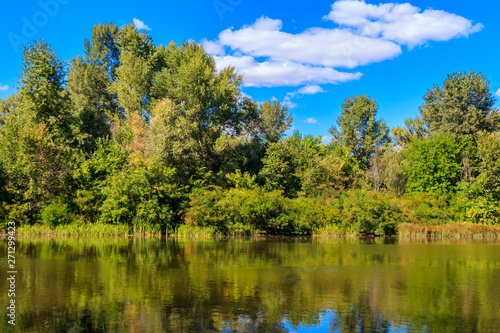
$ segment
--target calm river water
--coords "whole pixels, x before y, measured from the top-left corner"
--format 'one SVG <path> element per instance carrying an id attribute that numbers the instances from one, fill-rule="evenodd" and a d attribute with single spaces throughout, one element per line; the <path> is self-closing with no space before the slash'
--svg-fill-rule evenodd
<path id="1" fill-rule="evenodd" d="M 500 242 L 375 239 L 365 240 L 290 238 L 211 241 L 120 239 L 90 239 L 21 239 L 17 244 L 16 263 L 16 329 L 7 323 L 8 290 L 6 253 L 8 245 L 3 240 L 0 249 L 0 312 L 2 316 L 1 331 L 40 332 L 408 332 L 500 332 Z"/>

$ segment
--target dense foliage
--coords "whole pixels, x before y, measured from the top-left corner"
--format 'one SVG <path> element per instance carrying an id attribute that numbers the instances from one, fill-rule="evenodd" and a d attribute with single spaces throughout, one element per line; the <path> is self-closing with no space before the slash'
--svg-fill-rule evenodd
<path id="1" fill-rule="evenodd" d="M 126 225 L 137 231 L 176 232 L 179 228 L 202 227 L 225 234 L 267 233 L 272 234 L 350 233 L 393 234 L 401 223 L 429 225 L 457 222 L 500 224 L 500 121 L 488 83 L 480 73 L 460 72 L 448 76 L 442 87 L 435 86 L 425 94 L 420 117 L 405 120 L 405 126 L 389 129 L 383 120 L 377 118 L 378 104 L 366 94 L 345 98 L 341 114 L 331 129 L 332 143 L 324 144 L 321 137 L 283 134 L 291 128 L 292 116 L 277 100 L 258 104 L 241 92 L 242 77 L 231 67 L 217 68 L 214 59 L 197 43 L 158 45 L 144 32 L 139 34 L 132 25 L 120 27 L 110 23 L 93 27 L 92 35 L 85 43 L 85 53 L 65 64 L 43 40 L 25 46 L 17 94 L 0 101 L 0 215 L 2 221 L 14 220 L 22 224 L 41 224 L 51 227 L 67 224 Z"/>

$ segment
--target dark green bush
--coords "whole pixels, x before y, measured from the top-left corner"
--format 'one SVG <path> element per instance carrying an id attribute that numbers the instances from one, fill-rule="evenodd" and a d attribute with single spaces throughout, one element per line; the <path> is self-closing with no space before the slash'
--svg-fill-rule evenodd
<path id="1" fill-rule="evenodd" d="M 401 223 L 410 223 L 422 225 L 427 225 L 446 224 L 452 222 L 464 221 L 464 212 L 459 201 L 455 198 L 444 195 L 423 193 L 419 194 L 407 195 L 393 201 L 395 205 L 397 205 L 402 215 Z"/>
<path id="2" fill-rule="evenodd" d="M 176 170 L 169 168 L 163 168 L 158 165 L 140 167 L 136 169 L 124 170 L 108 177 L 102 191 L 105 199 L 100 209 L 100 222 L 105 223 L 133 225 L 137 230 L 173 230 L 178 219 L 178 214 L 182 199 L 182 193 L 175 184 L 174 174 Z"/>
<path id="3" fill-rule="evenodd" d="M 261 189 L 253 190 L 232 189 L 224 190 L 219 187 L 212 187 L 208 189 L 197 189 L 193 194 L 185 216 L 187 225 L 210 226 L 216 227 L 217 231 L 227 234 L 228 233 L 242 231 L 246 232 L 252 230 L 264 232 L 270 231 L 268 227 L 270 220 L 278 216 L 282 210 L 283 200 L 279 191 L 265 192 Z"/>
<path id="4" fill-rule="evenodd" d="M 224 190 L 218 187 L 213 187 L 209 189 L 201 189 L 194 192 L 185 215 L 186 223 L 191 225 L 216 227 L 219 232 L 227 234 L 237 233 L 244 234 L 259 232 L 270 234 L 310 234 L 320 226 L 337 221 L 335 211 L 327 206 L 323 206 L 315 200 L 310 198 L 289 199 L 284 197 L 281 191 L 267 191 L 261 188 L 250 190 L 234 189 Z"/>
<path id="5" fill-rule="evenodd" d="M 424 225 L 444 224 L 461 220 L 464 215 L 459 203 L 444 196 L 421 194 L 399 197 L 390 194 L 359 190 L 344 191 L 338 197 L 306 198 L 301 197 L 292 199 L 284 197 L 280 191 L 266 191 L 261 188 L 250 190 L 233 189 L 225 190 L 219 187 L 213 187 L 208 189 L 200 189 L 194 192 L 185 215 L 186 223 L 190 225 L 215 227 L 218 232 L 225 234 L 248 234 L 258 232 L 272 234 L 289 234 L 306 235 L 326 227 L 332 227 L 342 233 L 356 233 L 376 235 L 394 235 L 398 225 L 404 223 Z"/>
<path id="6" fill-rule="evenodd" d="M 344 192 L 333 204 L 340 212 L 340 216 L 341 224 L 344 224 L 352 230 L 366 234 L 382 234 L 389 235 L 395 233 L 395 228 L 401 219 L 400 212 L 397 206 L 391 205 L 390 196 L 378 193 L 358 190 Z"/>
<path id="7" fill-rule="evenodd" d="M 405 158 L 407 162 L 404 166 L 404 170 L 408 177 L 406 185 L 407 192 L 412 193 L 429 193 L 446 194 L 455 193 L 460 182 L 460 174 L 463 169 L 462 161 L 464 156 L 470 152 L 471 148 L 471 141 L 464 137 L 457 141 L 450 133 L 438 133 L 425 139 L 413 141 L 404 152 Z"/>
<path id="8" fill-rule="evenodd" d="M 126 152 L 115 142 L 113 142 L 109 139 L 99 139 L 97 143 L 97 148 L 92 154 L 87 154 L 80 152 L 74 155 L 72 169 L 72 179 L 74 191 L 72 194 L 73 206 L 74 212 L 89 222 L 96 222 L 99 218 L 100 212 L 99 210 L 105 197 L 103 196 L 102 189 L 108 177 L 118 174 L 128 167 L 127 156 Z"/>
<path id="9" fill-rule="evenodd" d="M 73 219 L 73 215 L 70 211 L 67 204 L 60 201 L 56 201 L 44 207 L 43 207 L 40 213 L 40 219 L 41 223 L 54 227 L 56 226 L 70 223 Z"/>

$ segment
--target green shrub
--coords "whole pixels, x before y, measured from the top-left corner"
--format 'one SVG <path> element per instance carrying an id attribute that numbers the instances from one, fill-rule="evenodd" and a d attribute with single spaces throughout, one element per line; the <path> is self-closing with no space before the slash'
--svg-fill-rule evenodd
<path id="1" fill-rule="evenodd" d="M 183 200 L 182 193 L 175 184 L 175 170 L 170 168 L 163 168 L 158 165 L 140 167 L 132 170 L 124 170 L 108 177 L 102 191 L 105 198 L 101 207 L 99 221 L 103 223 L 120 224 L 127 224 L 133 226 L 136 231 L 146 231 L 173 230 L 179 218 L 178 213 Z"/>
<path id="2" fill-rule="evenodd" d="M 71 222 L 73 218 L 73 214 L 69 210 L 67 204 L 60 201 L 56 201 L 42 208 L 40 214 L 40 221 L 44 224 L 53 227 L 60 225 L 67 224 Z"/>
<path id="3" fill-rule="evenodd" d="M 478 223 L 488 225 L 495 225 L 500 224 L 500 203 L 487 196 L 480 196 L 470 199 L 465 199 L 463 205 L 465 209 L 465 215 L 467 220 L 473 223 Z"/>
<path id="4" fill-rule="evenodd" d="M 102 191 L 103 186 L 107 186 L 106 181 L 114 175 L 120 174 L 124 170 L 126 170 L 128 165 L 126 152 L 121 148 L 119 144 L 108 139 L 99 139 L 97 142 L 97 149 L 91 154 L 87 154 L 80 152 L 74 156 L 72 169 L 71 173 L 74 191 L 72 194 L 72 201 L 74 212 L 89 222 L 97 222 L 100 214 L 99 210 L 105 198 Z"/>
<path id="5" fill-rule="evenodd" d="M 453 197 L 436 194 L 421 193 L 419 194 L 406 195 L 395 200 L 394 204 L 397 205 L 401 212 L 402 216 L 400 223 L 410 223 L 422 225 L 429 225 L 444 224 L 456 221 L 462 221 L 464 217 L 464 212 L 459 201 Z"/>
<path id="6" fill-rule="evenodd" d="M 460 180 L 460 172 L 463 170 L 462 165 L 462 159 L 471 149 L 471 143 L 465 136 L 458 142 L 451 134 L 439 133 L 424 139 L 413 141 L 404 152 L 404 156 L 407 161 L 404 165 L 404 170 L 408 176 L 406 188 L 409 193 L 440 193 L 442 194 L 455 193 L 458 187 Z"/>
<path id="7" fill-rule="evenodd" d="M 344 192 L 333 204 L 340 212 L 341 223 L 346 225 L 350 229 L 359 233 L 370 234 L 379 234 L 390 235 L 395 233 L 396 226 L 401 219 L 400 212 L 397 206 L 391 204 L 390 200 L 391 196 L 378 193 L 358 190 Z"/>
<path id="8" fill-rule="evenodd" d="M 234 173 L 227 174 L 226 177 L 230 184 L 234 187 L 238 189 L 254 189 L 258 186 L 257 185 L 255 181 L 257 176 L 253 175 L 253 176 L 248 172 L 241 173 L 241 170 L 237 169 Z"/>
<path id="9" fill-rule="evenodd" d="M 386 193 L 376 193 L 371 191 L 351 190 L 342 193 L 337 199 L 333 200 L 331 205 L 339 211 L 340 224 L 345 225 L 345 229 L 361 233 L 383 235 L 392 235 L 396 233 L 396 229 L 399 224 L 405 223 L 409 223 L 421 225 L 434 225 L 462 221 L 464 211 L 458 201 L 443 195 L 421 194 L 407 195 L 400 197 Z"/>
<path id="10" fill-rule="evenodd" d="M 215 227 L 217 231 L 226 234 L 252 234 L 256 233 L 277 234 L 310 234 L 316 229 L 329 223 L 338 223 L 336 210 L 311 198 L 304 198 L 290 199 L 283 196 L 281 191 L 267 191 L 261 188 L 251 190 L 231 189 L 227 190 L 217 187 L 206 189 L 200 189 L 193 194 L 185 215 L 187 225 Z"/>

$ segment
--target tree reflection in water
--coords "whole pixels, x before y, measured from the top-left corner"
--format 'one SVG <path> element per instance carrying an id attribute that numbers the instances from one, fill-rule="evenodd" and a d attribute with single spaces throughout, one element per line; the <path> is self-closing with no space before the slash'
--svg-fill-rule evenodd
<path id="1" fill-rule="evenodd" d="M 500 326 L 500 286 L 500 254 L 497 243 L 463 242 L 407 242 L 391 240 L 321 240 L 296 238 L 292 239 L 257 239 L 221 241 L 145 240 L 26 239 L 19 241 L 17 259 L 18 275 L 16 301 L 17 332 L 216 332 L 277 332 L 300 331 L 342 332 L 449 331 L 493 331 Z M 0 296 L 0 304 L 7 304 L 7 295 L 3 292 Z M 6 321 L 2 321 L 2 331 L 12 330 Z M 7 248 L 5 244 L 0 249 L 3 258 Z M 6 282 L 2 278 L 1 287 L 6 290 Z M 5 309 L 0 314 L 5 318 Z"/>

